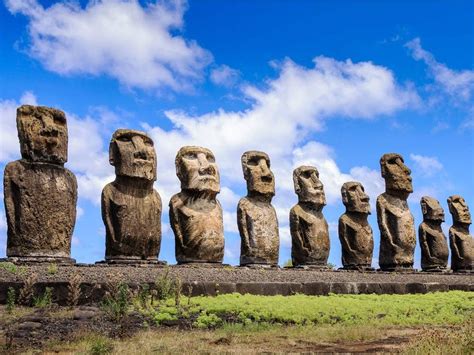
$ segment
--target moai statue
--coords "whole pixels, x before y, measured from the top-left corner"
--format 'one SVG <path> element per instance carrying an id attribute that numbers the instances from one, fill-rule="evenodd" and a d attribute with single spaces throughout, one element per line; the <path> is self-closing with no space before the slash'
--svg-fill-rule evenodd
<path id="1" fill-rule="evenodd" d="M 423 271 L 442 271 L 446 269 L 449 253 L 446 237 L 443 232 L 441 226 L 445 219 L 444 211 L 438 200 L 427 196 L 423 196 L 420 201 L 423 217 L 423 221 L 419 227 L 419 239 L 421 250 L 421 267 Z"/>
<path id="2" fill-rule="evenodd" d="M 270 168 L 270 159 L 266 153 L 257 151 L 247 151 L 242 155 L 241 160 L 243 172 L 247 185 L 247 196 L 240 199 L 237 209 L 237 222 L 241 239 L 241 247 L 240 266 L 277 266 L 279 254 L 279 236 L 277 215 L 271 201 L 275 193 L 275 187 L 274 176 Z"/>
<path id="3" fill-rule="evenodd" d="M 456 272 L 473 272 L 474 268 L 474 244 L 473 237 L 469 232 L 469 227 L 471 223 L 471 216 L 467 205 L 463 197 L 456 195 L 448 197 L 448 206 L 453 219 L 453 224 L 449 230 L 451 253 L 451 269 Z"/>
<path id="4" fill-rule="evenodd" d="M 368 221 L 368 216 L 371 212 L 370 211 L 369 197 L 365 192 L 364 188 L 360 182 L 345 182 L 341 189 L 342 200 L 347 211 L 339 218 L 339 237 L 342 249 L 342 259 L 343 269 L 354 270 L 372 270 L 371 265 L 374 245 L 372 229 Z"/>
<path id="5" fill-rule="evenodd" d="M 414 226 L 414 219 L 408 207 L 407 200 L 409 194 L 413 192 L 411 173 L 410 169 L 404 164 L 404 159 L 398 154 L 390 153 L 383 155 L 380 161 L 382 177 L 385 179 L 386 192 L 377 197 L 377 218 L 381 236 L 380 240 L 379 263 L 381 270 L 388 271 L 395 271 L 412 270 L 414 259 L 414 251 L 416 243 L 416 234 Z"/>
<path id="6" fill-rule="evenodd" d="M 292 239 L 292 262 L 294 267 L 326 268 L 330 249 L 330 244 L 328 224 L 323 215 L 322 210 L 326 204 L 326 200 L 323 185 L 319 179 L 319 172 L 315 167 L 309 166 L 300 166 L 294 170 L 293 175 L 294 187 L 295 191 L 298 196 L 298 203 L 290 210 L 290 228 Z"/>
<path id="7" fill-rule="evenodd" d="M 106 249 L 105 258 L 107 263 L 158 263 L 157 258 L 160 250 L 161 238 L 161 218 L 162 206 L 161 199 L 157 191 L 153 189 L 153 184 L 156 179 L 156 155 L 152 139 L 143 132 L 129 129 L 118 129 L 113 134 L 109 147 L 109 163 L 115 167 L 116 180 L 104 186 L 101 199 L 102 217 L 106 231 Z"/>
<path id="8" fill-rule="evenodd" d="M 71 242 L 76 217 L 77 185 L 76 179 L 73 173 L 64 167 L 67 157 L 68 136 L 65 112 L 56 109 L 40 106 L 23 105 L 17 109 L 17 126 L 20 144 L 22 159 L 7 164 L 4 173 L 4 189 L 5 207 L 7 219 L 7 255 L 11 261 L 28 262 L 58 262 L 73 263 L 74 260 L 70 258 Z"/>
<path id="9" fill-rule="evenodd" d="M 170 221 L 175 237 L 175 253 L 178 264 L 191 263 L 222 263 L 224 254 L 224 237 L 222 208 L 216 197 L 220 190 L 220 178 L 214 155 L 209 149 L 195 146 L 185 146 L 179 150 L 175 162 L 177 175 L 181 183 L 181 192 L 171 198 L 169 206 Z"/>

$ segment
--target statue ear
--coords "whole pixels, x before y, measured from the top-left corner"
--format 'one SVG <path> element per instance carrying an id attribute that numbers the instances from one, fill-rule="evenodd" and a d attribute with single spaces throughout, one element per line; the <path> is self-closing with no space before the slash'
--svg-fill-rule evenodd
<path id="1" fill-rule="evenodd" d="M 113 166 L 115 166 L 116 160 L 115 162 L 115 158 L 117 151 L 117 149 L 115 141 L 112 141 L 109 146 L 109 163 Z"/>
<path id="2" fill-rule="evenodd" d="M 420 205 L 421 205 L 422 214 L 424 215 L 427 214 L 428 210 L 428 209 L 427 205 L 425 201 L 421 201 Z"/>
<path id="3" fill-rule="evenodd" d="M 341 191 L 342 201 L 344 205 L 348 203 L 347 191 L 344 189 L 342 190 Z"/>

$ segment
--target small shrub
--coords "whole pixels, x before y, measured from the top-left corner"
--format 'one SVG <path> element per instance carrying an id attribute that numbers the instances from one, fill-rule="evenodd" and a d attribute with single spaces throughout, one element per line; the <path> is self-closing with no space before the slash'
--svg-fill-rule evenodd
<path id="1" fill-rule="evenodd" d="M 144 309 L 148 308 L 150 299 L 151 297 L 150 288 L 149 284 L 145 283 L 140 286 L 137 297 L 140 307 Z"/>
<path id="2" fill-rule="evenodd" d="M 128 285 L 124 283 L 120 283 L 117 289 L 117 293 L 112 293 L 108 292 L 102 302 L 101 307 L 105 313 L 117 321 L 121 321 L 127 313 L 130 305 L 130 294 Z"/>
<path id="3" fill-rule="evenodd" d="M 14 310 L 16 297 L 15 289 L 13 287 L 9 287 L 7 291 L 6 308 L 7 312 L 10 313 Z"/>
<path id="4" fill-rule="evenodd" d="M 103 355 L 112 353 L 113 349 L 113 345 L 111 341 L 111 340 L 103 338 L 99 338 L 94 340 L 89 349 L 89 353 L 92 355 Z"/>
<path id="5" fill-rule="evenodd" d="M 16 274 L 18 271 L 18 267 L 14 264 L 10 262 L 0 262 L 0 268 L 11 273 Z"/>
<path id="6" fill-rule="evenodd" d="M 283 265 L 283 267 L 291 267 L 293 266 L 292 259 L 288 259 Z"/>
<path id="7" fill-rule="evenodd" d="M 207 314 L 207 313 L 203 311 L 201 313 L 193 324 L 193 326 L 203 329 L 204 328 L 214 328 L 222 324 L 222 319 L 220 318 L 215 314 L 211 313 L 212 314 Z"/>
<path id="8" fill-rule="evenodd" d="M 169 275 L 169 267 L 166 267 L 164 274 L 160 276 L 157 280 L 155 284 L 157 293 L 157 298 L 159 301 L 169 299 L 167 298 L 172 298 L 175 293 L 175 283 L 171 277 Z"/>
<path id="9" fill-rule="evenodd" d="M 33 298 L 33 303 L 36 308 L 47 308 L 51 306 L 52 304 L 52 296 L 53 288 L 51 287 L 47 287 L 46 286 L 45 291 L 42 295 L 37 296 Z"/>
<path id="10" fill-rule="evenodd" d="M 47 269 L 47 273 L 51 275 L 53 275 L 57 273 L 58 271 L 58 265 L 54 263 L 53 263 L 49 264 L 49 265 Z"/>

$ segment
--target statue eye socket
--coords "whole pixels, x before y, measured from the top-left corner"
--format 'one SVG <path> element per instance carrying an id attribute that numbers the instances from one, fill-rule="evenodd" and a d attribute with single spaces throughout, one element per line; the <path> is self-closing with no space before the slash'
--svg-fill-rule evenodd
<path id="1" fill-rule="evenodd" d="M 117 138 L 118 141 L 123 142 L 130 142 L 131 140 L 131 138 L 127 136 L 121 136 Z"/>
<path id="2" fill-rule="evenodd" d="M 210 155 L 207 155 L 206 158 L 208 162 L 213 163 L 215 162 L 215 160 L 214 156 Z"/>
<path id="3" fill-rule="evenodd" d="M 65 119 L 61 116 L 54 116 L 53 119 L 55 124 L 62 125 L 64 125 L 66 123 Z"/>
<path id="4" fill-rule="evenodd" d="M 251 158 L 253 159 L 249 159 L 247 163 L 247 165 L 252 166 L 257 166 L 259 163 L 259 159 L 257 158 Z"/>
<path id="5" fill-rule="evenodd" d="M 144 140 L 144 144 L 149 147 L 153 147 L 153 142 L 150 140 Z"/>
<path id="6" fill-rule="evenodd" d="M 302 175 L 304 178 L 309 179 L 311 177 L 312 173 L 311 171 L 304 171 L 302 174 Z"/>
<path id="7" fill-rule="evenodd" d="M 196 159 L 196 155 L 193 153 L 187 153 L 183 155 L 183 158 L 188 159 Z"/>

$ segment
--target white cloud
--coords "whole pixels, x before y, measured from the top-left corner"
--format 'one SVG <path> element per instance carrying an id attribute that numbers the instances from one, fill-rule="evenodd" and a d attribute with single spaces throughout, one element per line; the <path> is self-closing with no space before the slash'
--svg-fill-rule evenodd
<path id="1" fill-rule="evenodd" d="M 210 78 L 214 84 L 229 87 L 235 84 L 238 79 L 239 75 L 238 71 L 226 65 L 221 65 L 211 71 Z"/>
<path id="2" fill-rule="evenodd" d="M 456 99 L 460 99 L 465 101 L 469 101 L 474 90 L 474 70 L 466 70 L 456 71 L 449 68 L 444 64 L 438 62 L 431 53 L 422 48 L 420 38 L 416 38 L 405 44 L 410 50 L 412 55 L 415 60 L 422 60 L 428 67 L 436 82 L 440 87 L 443 90 Z"/>
<path id="3" fill-rule="evenodd" d="M 37 0 L 6 0 L 7 7 L 12 14 L 20 13 L 29 19 L 28 29 L 30 40 L 28 51 L 32 57 L 36 58 L 49 70 L 64 75 L 84 74 L 99 75 L 104 74 L 116 79 L 126 86 L 148 89 L 168 87 L 176 91 L 192 89 L 192 84 L 202 79 L 204 67 L 212 61 L 212 55 L 194 42 L 177 35 L 175 31 L 183 28 L 183 15 L 186 9 L 186 1 L 176 0 L 148 2 L 144 7 L 136 0 L 91 0 L 84 8 L 77 2 L 58 2 L 45 9 Z"/>
<path id="4" fill-rule="evenodd" d="M 410 159 L 413 160 L 416 165 L 416 169 L 424 176 L 431 176 L 440 171 L 443 170 L 443 166 L 436 157 L 432 157 L 419 155 L 411 153 L 410 155 Z"/>

